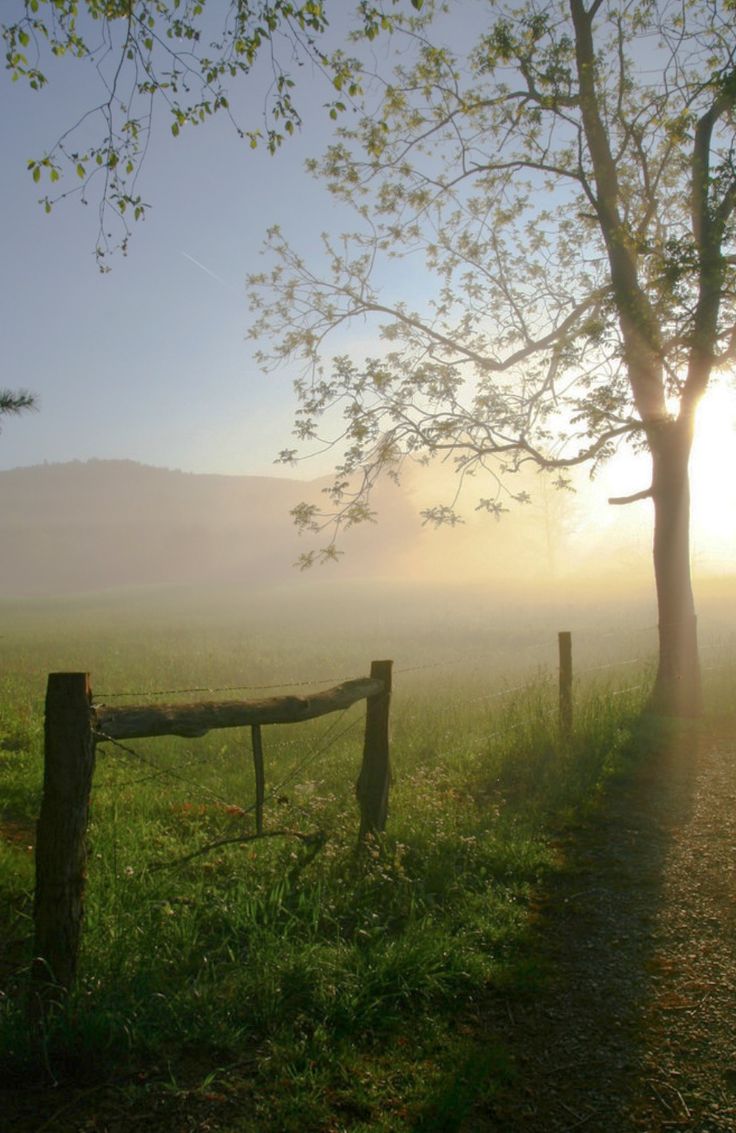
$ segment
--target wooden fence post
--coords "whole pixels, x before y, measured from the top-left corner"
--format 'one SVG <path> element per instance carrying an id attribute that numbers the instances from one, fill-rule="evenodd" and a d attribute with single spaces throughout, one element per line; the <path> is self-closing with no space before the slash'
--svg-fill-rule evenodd
<path id="1" fill-rule="evenodd" d="M 573 715 L 572 684 L 573 679 L 572 656 L 572 634 L 567 631 L 560 631 L 558 635 L 559 659 L 559 718 L 561 732 L 567 737 L 572 733 Z"/>
<path id="2" fill-rule="evenodd" d="M 87 857 L 86 837 L 90 793 L 95 757 L 95 743 L 92 727 L 90 680 L 86 673 L 52 673 L 48 679 L 45 713 L 45 757 L 43 795 L 36 836 L 36 880 L 34 910 L 35 934 L 32 973 L 32 1013 L 36 1018 L 43 1015 L 47 1002 L 68 991 L 75 979 L 82 919 Z"/>
<path id="3" fill-rule="evenodd" d="M 390 779 L 389 722 L 393 662 L 389 660 L 371 662 L 370 678 L 383 681 L 383 691 L 366 699 L 366 718 L 363 760 L 355 792 L 361 809 L 360 836 L 361 843 L 368 834 L 383 832 L 386 825 Z"/>

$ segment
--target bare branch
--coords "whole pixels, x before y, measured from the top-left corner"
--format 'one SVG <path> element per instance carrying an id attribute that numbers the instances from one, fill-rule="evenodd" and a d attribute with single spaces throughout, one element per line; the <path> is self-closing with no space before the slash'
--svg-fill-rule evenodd
<path id="1" fill-rule="evenodd" d="M 608 497 L 608 504 L 618 506 L 640 501 L 648 498 L 652 498 L 654 489 L 650 486 L 649 488 L 633 494 L 621 497 Z"/>

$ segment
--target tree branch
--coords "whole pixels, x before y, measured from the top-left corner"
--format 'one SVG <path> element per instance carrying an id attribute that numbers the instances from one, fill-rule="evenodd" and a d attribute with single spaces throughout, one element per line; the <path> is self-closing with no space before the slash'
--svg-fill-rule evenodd
<path id="1" fill-rule="evenodd" d="M 653 497 L 653 487 L 650 486 L 649 488 L 627 496 L 617 497 L 609 497 L 608 500 L 609 505 L 617 505 L 615 506 L 626 505 Z"/>

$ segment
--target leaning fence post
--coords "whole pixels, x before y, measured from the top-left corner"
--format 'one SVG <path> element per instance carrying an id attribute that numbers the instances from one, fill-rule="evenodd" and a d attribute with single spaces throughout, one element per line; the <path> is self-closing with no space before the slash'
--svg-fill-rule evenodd
<path id="1" fill-rule="evenodd" d="M 390 779 L 389 720 L 393 662 L 389 660 L 371 662 L 370 678 L 382 681 L 383 689 L 380 693 L 367 698 L 363 760 L 356 788 L 356 793 L 361 811 L 360 832 L 361 842 L 368 834 L 382 832 L 386 825 Z"/>
<path id="2" fill-rule="evenodd" d="M 86 837 L 90 793 L 95 757 L 95 744 L 92 725 L 90 679 L 87 673 L 51 673 L 48 679 L 45 712 L 45 753 L 43 794 L 36 834 L 36 877 L 34 911 L 35 934 L 32 970 L 32 1015 L 43 1015 L 46 1002 L 70 990 L 75 978 L 82 920 L 87 856 Z"/>
<path id="3" fill-rule="evenodd" d="M 569 736 L 572 730 L 573 716 L 572 685 L 573 678 L 572 657 L 572 634 L 567 631 L 559 631 L 558 636 L 559 660 L 559 714 L 560 728 L 563 735 Z"/>

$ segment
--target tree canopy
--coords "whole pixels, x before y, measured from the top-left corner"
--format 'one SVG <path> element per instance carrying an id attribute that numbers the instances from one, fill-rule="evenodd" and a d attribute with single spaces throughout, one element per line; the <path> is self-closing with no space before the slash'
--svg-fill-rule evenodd
<path id="1" fill-rule="evenodd" d="M 622 440 L 651 450 L 654 481 L 635 498 L 653 498 L 660 625 L 683 621 L 674 607 L 694 618 L 688 573 L 683 563 L 688 513 L 687 468 L 696 408 L 714 369 L 736 360 L 736 48 L 733 0 L 560 0 L 519 6 L 502 1 L 491 6 L 468 52 L 438 42 L 433 11 L 404 22 L 405 48 L 401 64 L 385 82 L 379 108 L 341 134 L 313 169 L 336 197 L 354 207 L 357 231 L 341 240 L 325 235 L 326 272 L 305 263 L 278 229 L 268 236 L 274 268 L 252 279 L 256 337 L 266 339 L 263 364 L 299 364 L 297 438 L 301 443 L 319 439 L 341 410 L 341 426 L 327 438 L 341 450 L 326 508 L 301 507 L 295 520 L 308 531 L 331 530 L 321 557 L 334 557 L 336 530 L 371 517 L 370 490 L 379 474 L 397 475 L 405 461 L 449 455 L 462 481 L 485 472 L 474 506 L 495 514 L 526 494 L 515 489 L 513 474 L 527 463 L 553 472 L 565 485 L 567 468 L 606 460 Z M 380 345 L 371 356 L 329 355 L 331 335 L 357 320 L 374 320 Z M 428 521 L 456 523 L 461 519 L 456 500 L 427 510 Z M 390 293 L 391 266 L 399 261 L 406 294 Z M 679 581 L 665 581 L 667 556 L 678 563 Z M 660 644 L 667 653 L 682 653 L 679 629 L 676 644 Z M 668 683 L 684 684 L 682 663 Z M 289 449 L 281 458 L 297 459 L 301 449 Z"/>
<path id="2" fill-rule="evenodd" d="M 42 154 L 28 159 L 28 171 L 44 193 L 41 202 L 48 212 L 60 201 L 71 196 L 97 203 L 100 220 L 96 253 L 102 269 L 112 251 L 127 248 L 132 222 L 143 219 L 149 207 L 139 181 L 156 111 L 163 111 L 174 136 L 221 113 L 229 119 L 237 137 L 255 149 L 261 142 L 272 152 L 302 124 L 297 75 L 304 63 L 324 74 L 327 112 L 335 119 L 360 92 L 360 68 L 344 47 L 326 46 L 331 14 L 337 7 L 331 0 L 228 0 L 223 5 L 206 0 L 7 0 L 0 26 L 5 47 L 5 65 L 13 80 L 24 82 L 37 93 L 53 85 L 54 61 L 66 58 L 96 71 L 99 96 Z M 352 34 L 371 40 L 394 25 L 393 8 L 403 3 L 420 10 L 423 0 L 359 0 Z M 234 93 L 238 80 L 249 74 L 260 60 L 266 67 L 264 87 L 243 105 Z"/>
<path id="3" fill-rule="evenodd" d="M 85 107 L 43 153 L 28 159 L 30 177 L 43 193 L 40 202 L 48 213 L 64 199 L 75 198 L 97 206 L 99 220 L 95 253 L 100 270 L 107 271 L 109 257 L 116 251 L 127 251 L 132 222 L 143 220 L 149 207 L 139 180 L 151 138 L 155 112 L 162 109 L 175 138 L 185 128 L 200 125 L 219 112 L 229 119 L 238 138 L 254 148 L 263 142 L 272 153 L 302 124 L 295 74 L 306 63 L 322 72 L 329 95 L 325 107 L 334 120 L 360 92 L 360 67 L 343 47 L 326 47 L 331 0 L 231 0 L 217 5 L 207 0 L 7 0 L 3 7 L 0 31 L 5 49 L 5 66 L 13 81 L 24 83 L 39 94 L 52 87 L 56 67 L 64 60 L 94 71 L 100 100 Z M 369 40 L 393 28 L 393 7 L 404 2 L 419 10 L 424 0 L 359 0 L 353 34 Z M 264 58 L 267 64 L 265 89 L 259 99 L 250 99 L 242 116 L 234 108 L 233 88 Z M 0 391 L 0 415 L 23 412 L 36 404 L 31 393 Z"/>

